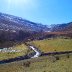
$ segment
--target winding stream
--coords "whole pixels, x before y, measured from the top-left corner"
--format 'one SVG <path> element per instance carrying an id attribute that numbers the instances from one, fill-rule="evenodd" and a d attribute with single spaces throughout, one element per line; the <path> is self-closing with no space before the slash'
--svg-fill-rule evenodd
<path id="1" fill-rule="evenodd" d="M 59 52 L 54 52 L 42 53 L 41 52 L 39 49 L 31 45 L 26 45 L 36 53 L 33 53 L 33 54 L 29 56 L 30 55 L 19 56 L 15 58 L 8 59 L 0 61 L 0 64 L 10 63 L 11 62 L 23 60 L 27 59 L 34 58 L 41 56 L 56 55 L 65 54 L 67 54 L 72 53 L 72 51 Z"/>
<path id="2" fill-rule="evenodd" d="M 35 52 L 36 53 L 32 53 L 32 55 L 29 55 L 19 56 L 15 58 L 8 59 L 2 60 L 1 59 L 0 64 L 10 63 L 11 62 L 23 60 L 32 58 L 39 57 L 41 54 L 41 52 L 36 48 L 33 46 L 29 45 L 27 46 Z"/>
<path id="3" fill-rule="evenodd" d="M 36 54 L 30 58 L 33 58 L 38 57 L 42 54 L 41 53 L 38 49 L 33 46 L 29 46 Z"/>

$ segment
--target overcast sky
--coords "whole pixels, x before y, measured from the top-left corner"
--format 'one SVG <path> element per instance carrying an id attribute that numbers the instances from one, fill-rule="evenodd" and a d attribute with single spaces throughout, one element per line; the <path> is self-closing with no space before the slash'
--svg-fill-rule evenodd
<path id="1" fill-rule="evenodd" d="M 0 0 L 0 12 L 1 12 L 13 15 L 18 16 L 31 21 L 45 24 L 49 25 L 52 24 L 58 24 L 62 23 L 71 22 L 72 20 L 72 0 Z"/>

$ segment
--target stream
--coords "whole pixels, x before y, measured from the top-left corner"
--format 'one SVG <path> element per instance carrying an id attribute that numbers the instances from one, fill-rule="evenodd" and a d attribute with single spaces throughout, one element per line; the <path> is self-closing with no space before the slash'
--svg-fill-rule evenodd
<path id="1" fill-rule="evenodd" d="M 27 45 L 28 47 L 29 48 L 33 50 L 34 52 L 28 55 L 21 56 L 17 56 L 19 57 L 9 59 L 3 60 L 0 61 L 0 64 L 10 63 L 16 61 L 24 60 L 27 59 L 36 58 L 40 56 L 43 56 L 54 55 L 67 54 L 72 53 L 72 51 L 68 51 L 60 52 L 54 52 L 42 53 L 41 52 L 39 49 L 31 45 Z"/>

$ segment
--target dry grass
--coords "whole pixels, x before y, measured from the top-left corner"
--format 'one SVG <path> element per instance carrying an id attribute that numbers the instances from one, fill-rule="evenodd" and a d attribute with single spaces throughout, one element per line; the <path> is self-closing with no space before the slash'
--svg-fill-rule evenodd
<path id="1" fill-rule="evenodd" d="M 48 52 L 61 51 L 71 51 L 72 49 L 72 39 L 52 39 L 50 40 L 46 39 L 44 40 L 40 40 L 29 42 L 31 44 L 35 46 L 41 50 L 43 52 Z"/>
<path id="2" fill-rule="evenodd" d="M 0 52 L 0 60 L 9 59 L 10 58 L 14 58 L 18 56 L 21 56 L 26 54 L 28 50 L 27 46 L 26 46 L 23 44 L 19 45 L 17 45 L 13 47 L 11 47 L 15 50 L 20 50 L 20 52 L 13 52 L 9 53 L 11 52 L 6 52 L 4 53 Z"/>
<path id="3" fill-rule="evenodd" d="M 7 64 L 0 65 L 0 72 L 72 72 L 72 54 L 69 55 L 69 57 L 65 54 L 66 55 L 61 55 L 51 56 L 47 56 L 38 58 L 32 59 L 21 61 L 11 63 Z M 57 57 L 59 57 L 58 61 L 57 58 Z"/>

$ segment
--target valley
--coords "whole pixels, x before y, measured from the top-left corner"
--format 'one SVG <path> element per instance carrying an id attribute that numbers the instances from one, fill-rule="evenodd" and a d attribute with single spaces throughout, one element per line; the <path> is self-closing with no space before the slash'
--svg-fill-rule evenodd
<path id="1" fill-rule="evenodd" d="M 53 26 L 49 27 L 46 25 L 40 24 L 42 23 L 37 23 L 29 21 L 20 17 L 15 16 L 2 13 L 0 13 L 0 72 L 72 72 L 72 22 L 63 24 L 59 24 L 55 25 L 55 23 Z"/>

